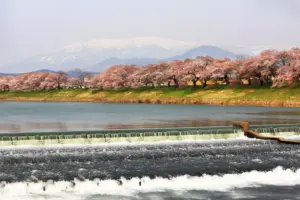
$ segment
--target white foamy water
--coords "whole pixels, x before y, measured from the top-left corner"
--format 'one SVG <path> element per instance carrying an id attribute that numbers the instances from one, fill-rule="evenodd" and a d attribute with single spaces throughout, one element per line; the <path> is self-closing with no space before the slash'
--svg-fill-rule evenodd
<path id="1" fill-rule="evenodd" d="M 138 141 L 130 142 L 126 141 L 116 142 L 107 142 L 91 144 L 59 144 L 39 145 L 32 145 L 28 144 L 24 145 L 20 145 L 0 146 L 2 150 L 3 149 L 14 149 L 35 148 L 64 148 L 85 147 L 99 147 L 112 146 L 110 147 L 117 146 L 129 146 L 150 145 L 160 144 L 165 145 L 170 145 L 187 143 L 209 143 L 220 142 L 245 141 L 254 140 L 256 139 L 251 139 L 245 136 L 239 136 L 239 137 L 227 139 L 213 139 L 199 140 L 201 139 L 195 140 L 165 140 L 149 142 L 150 141 L 144 142 L 146 141 Z"/>
<path id="2" fill-rule="evenodd" d="M 26 142 L 22 145 L 22 141 L 17 144 L 10 144 L 6 142 L 5 146 L 0 144 L 1 149 L 12 149 L 10 148 L 16 149 L 21 148 L 50 147 L 56 148 L 67 147 L 72 147 L 95 146 L 128 146 L 141 145 L 164 144 L 168 144 L 191 143 L 204 143 L 223 142 L 227 142 L 241 140 L 239 141 L 251 140 L 255 140 L 255 138 L 248 138 L 244 136 L 243 132 L 232 133 L 229 138 L 214 138 L 214 135 L 210 135 L 212 138 L 191 138 L 173 139 L 163 138 L 159 140 L 155 140 L 155 137 L 152 137 L 153 141 L 125 141 L 127 140 L 121 141 L 113 141 L 105 142 L 96 140 L 89 143 L 85 141 L 78 141 L 74 140 L 68 141 L 68 139 L 62 139 L 60 143 L 55 143 L 47 142 L 39 144 L 34 140 L 30 142 Z M 275 134 L 286 139 L 295 140 L 300 140 L 300 136 L 293 132 L 280 132 Z M 269 133 L 262 133 L 262 135 L 273 136 L 273 135 Z M 199 136 L 208 136 L 204 134 Z"/>
<path id="3" fill-rule="evenodd" d="M 298 135 L 294 135 L 296 136 L 286 136 L 282 138 L 284 138 L 288 140 L 300 140 L 300 136 Z"/>
<path id="4" fill-rule="evenodd" d="M 18 200 L 49 199 L 54 200 L 58 199 L 71 200 L 87 199 L 92 196 L 103 195 L 115 196 L 132 197 L 138 194 L 145 193 L 155 193 L 167 191 L 171 191 L 180 192 L 196 190 L 197 191 L 219 191 L 224 192 L 229 191 L 235 188 L 255 187 L 259 187 L 262 185 L 291 186 L 300 185 L 300 169 L 294 171 L 289 169 L 284 170 L 283 168 L 278 167 L 271 171 L 265 172 L 252 171 L 239 174 L 226 174 L 222 176 L 216 176 L 205 175 L 201 177 L 187 176 L 181 176 L 168 179 L 160 178 L 150 179 L 147 177 L 143 177 L 142 179 L 136 178 L 129 180 L 122 179 L 124 185 L 118 185 L 116 180 L 106 180 L 102 181 L 98 180 L 90 181 L 75 181 L 76 185 L 73 189 L 70 185 L 70 182 L 63 182 L 63 181 L 52 183 L 32 183 L 28 184 L 24 182 L 6 184 L 0 188 L 0 199 L 11 200 Z M 43 192 L 43 186 L 46 186 L 46 190 Z M 139 187 L 139 181 L 143 184 Z"/>

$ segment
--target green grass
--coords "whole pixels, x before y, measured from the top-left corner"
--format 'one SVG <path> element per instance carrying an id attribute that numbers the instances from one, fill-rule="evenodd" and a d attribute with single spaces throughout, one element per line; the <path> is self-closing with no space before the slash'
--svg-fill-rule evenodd
<path id="1" fill-rule="evenodd" d="M 61 94 L 67 94 L 73 96 L 75 96 L 82 93 L 88 91 L 85 89 L 61 89 L 59 90 L 39 91 L 33 91 L 27 92 L 23 91 L 5 92 L 0 92 L 0 98 L 1 96 L 16 97 L 38 97 L 51 96 Z"/>
<path id="2" fill-rule="evenodd" d="M 281 105 L 285 101 L 293 102 L 300 106 L 300 86 L 296 86 L 289 88 L 270 88 L 270 86 L 250 86 L 246 85 L 230 86 L 216 85 L 214 86 L 210 86 L 206 88 L 197 87 L 175 88 L 174 87 L 170 88 L 166 87 L 156 88 L 123 89 L 119 90 L 109 90 L 67 89 L 33 92 L 0 92 L 0 100 L 23 101 L 69 101 L 116 102 L 133 102 L 140 103 L 144 102 L 153 103 L 159 100 L 162 103 L 167 103 L 172 101 L 172 103 L 194 103 L 191 101 L 198 101 L 201 103 L 207 103 L 218 104 L 222 102 L 226 104 L 229 102 L 235 102 L 240 101 L 249 103 L 261 101 L 267 103 L 279 101 Z"/>

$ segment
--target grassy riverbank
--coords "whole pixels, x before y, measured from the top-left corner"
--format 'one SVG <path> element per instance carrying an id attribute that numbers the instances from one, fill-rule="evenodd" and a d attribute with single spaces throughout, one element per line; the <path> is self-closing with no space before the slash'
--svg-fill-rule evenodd
<path id="1" fill-rule="evenodd" d="M 204 104 L 227 105 L 242 105 L 265 106 L 275 106 L 300 107 L 300 87 L 273 89 L 268 88 L 270 87 L 262 87 L 248 86 L 243 86 L 229 87 L 223 88 L 222 86 L 204 89 L 202 88 L 161 88 L 151 89 L 147 88 L 139 89 L 109 90 L 93 90 L 95 91 L 84 89 L 68 89 L 37 92 L 0 92 L 0 101 L 39 101 L 62 102 L 108 102 L 131 103 L 146 103 L 169 104 Z"/>

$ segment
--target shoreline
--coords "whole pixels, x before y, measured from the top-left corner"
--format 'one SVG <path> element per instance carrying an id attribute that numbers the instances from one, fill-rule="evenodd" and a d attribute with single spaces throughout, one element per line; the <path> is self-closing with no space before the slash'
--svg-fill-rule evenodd
<path id="1" fill-rule="evenodd" d="M 0 102 L 79 102 L 102 103 L 120 103 L 143 104 L 172 104 L 207 105 L 230 106 L 252 106 L 275 107 L 300 107 L 300 88 L 287 88 L 281 89 L 259 88 L 242 88 L 210 89 L 176 89 L 160 88 L 162 89 L 126 90 L 121 91 L 109 90 L 102 90 L 98 91 L 77 89 L 69 89 L 34 92 L 0 92 Z"/>
<path id="2" fill-rule="evenodd" d="M 224 101 L 214 100 L 209 101 L 203 100 L 190 100 L 184 99 L 168 100 L 152 99 L 154 100 L 147 99 L 129 100 L 119 99 L 121 100 L 111 99 L 55 99 L 23 98 L 13 98 L 15 99 L 7 98 L 0 98 L 0 102 L 57 102 L 55 103 L 66 102 L 99 103 L 112 103 L 135 104 L 167 104 L 190 105 L 205 105 L 228 106 L 248 106 L 271 107 L 300 107 L 300 101 L 289 101 L 291 100 L 285 101 L 281 100 L 277 101 L 271 101 L 255 100 L 251 101 L 247 100 L 228 100 Z"/>

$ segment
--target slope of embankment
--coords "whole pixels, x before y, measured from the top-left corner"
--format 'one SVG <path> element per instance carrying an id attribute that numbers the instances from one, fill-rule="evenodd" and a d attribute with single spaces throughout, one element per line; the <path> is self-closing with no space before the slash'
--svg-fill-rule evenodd
<path id="1" fill-rule="evenodd" d="M 288 88 L 272 89 L 265 87 L 255 87 L 239 86 L 241 87 L 211 88 L 204 89 L 202 88 L 161 88 L 151 89 L 147 88 L 143 89 L 130 89 L 115 91 L 117 90 L 98 90 L 76 89 L 66 89 L 49 91 L 35 92 L 0 92 L 0 101 L 29 101 L 62 102 L 85 102 L 130 103 L 144 103 L 167 104 L 203 104 L 226 105 L 240 105 L 263 106 L 275 106 L 296 107 L 300 107 L 300 87 Z"/>

